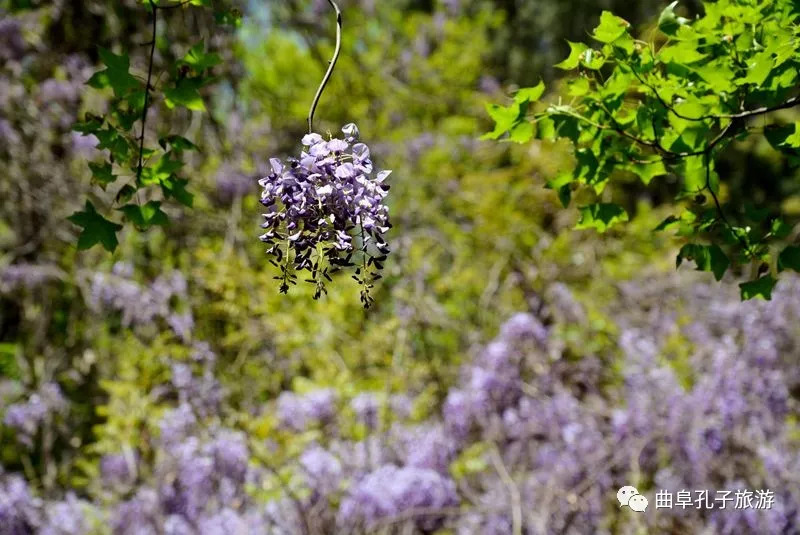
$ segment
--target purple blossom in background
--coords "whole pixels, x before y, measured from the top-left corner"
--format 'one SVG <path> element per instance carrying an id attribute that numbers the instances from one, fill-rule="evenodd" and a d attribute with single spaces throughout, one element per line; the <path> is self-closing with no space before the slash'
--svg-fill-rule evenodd
<path id="1" fill-rule="evenodd" d="M 86 511 L 93 507 L 89 504 L 77 499 L 71 492 L 63 501 L 52 503 L 48 503 L 45 508 L 45 524 L 38 533 L 41 535 L 83 535 L 89 532 L 89 523 L 87 517 Z"/>
<path id="2" fill-rule="evenodd" d="M 111 527 L 115 535 L 159 535 L 159 498 L 156 492 L 147 488 L 142 488 L 132 497 L 116 505 L 112 513 Z"/>
<path id="3" fill-rule="evenodd" d="M 244 483 L 248 468 L 249 453 L 245 436 L 241 433 L 226 430 L 221 432 L 209 443 L 205 447 L 205 451 L 213 460 L 217 477 L 223 477 L 240 484 Z"/>
<path id="4" fill-rule="evenodd" d="M 548 331 L 536 317 L 529 313 L 517 313 L 507 320 L 503 325 L 500 332 L 500 337 L 513 342 L 532 340 L 544 347 L 548 340 Z"/>
<path id="5" fill-rule="evenodd" d="M 368 429 L 377 429 L 379 422 L 380 403 L 377 396 L 373 393 L 369 392 L 362 392 L 351 400 L 350 405 L 360 422 L 367 426 Z"/>
<path id="6" fill-rule="evenodd" d="M 225 390 L 213 373 L 213 364 L 207 363 L 201 373 L 195 373 L 190 365 L 178 362 L 172 364 L 172 383 L 177 391 L 181 406 L 189 407 L 200 416 L 207 416 L 217 412 L 225 396 Z"/>
<path id="7" fill-rule="evenodd" d="M 160 432 L 159 437 L 161 443 L 168 447 L 178 443 L 185 439 L 189 435 L 196 424 L 197 420 L 191 407 L 188 403 L 184 402 L 177 407 L 166 412 L 159 423 Z"/>
<path id="8" fill-rule="evenodd" d="M 332 138 L 326 141 L 317 132 L 304 135 L 302 142 L 305 148 L 299 157 L 283 162 L 276 158 L 270 159 L 271 173 L 258 182 L 262 189 L 261 202 L 267 209 L 262 226 L 265 230 L 260 239 L 269 246 L 268 252 L 282 272 L 281 292 L 288 292 L 289 285 L 295 283 L 296 275 L 289 270 L 289 263 L 294 271 L 307 271 L 310 276 L 308 280 L 316 285 L 315 298 L 321 297 L 328 274 L 344 267 L 352 267 L 351 259 L 356 250 L 361 252 L 362 261 L 355 277 L 362 286 L 362 304 L 370 306 L 369 289 L 389 251 L 384 235 L 390 228 L 388 209 L 384 201 L 389 188 L 384 182 L 391 171 L 380 171 L 373 177 L 373 167 L 368 146 L 358 141 L 358 128 L 352 123 L 342 128 L 345 139 Z"/>
<path id="9" fill-rule="evenodd" d="M 261 437 L 223 425 L 225 392 L 213 374 L 218 359 L 207 342 L 194 342 L 188 359 L 171 361 L 171 382 L 154 390 L 177 403 L 163 414 L 150 453 L 111 452 L 99 460 L 104 493 L 91 504 L 68 495 L 41 498 L 18 476 L 0 474 L 0 535 L 91 533 L 93 525 L 108 525 L 115 535 L 147 535 L 347 533 L 431 533 L 440 527 L 460 535 L 514 533 L 513 488 L 519 494 L 521 533 L 607 533 L 620 512 L 613 496 L 622 483 L 634 483 L 651 499 L 656 489 L 773 489 L 776 500 L 771 510 L 663 510 L 637 518 L 651 532 L 773 535 L 798 531 L 800 491 L 796 483 L 800 457 L 793 415 L 798 413 L 800 331 L 792 318 L 800 317 L 800 279 L 786 278 L 770 304 L 739 302 L 734 288 L 685 285 L 681 280 L 621 286 L 619 301 L 607 306 L 618 327 L 608 348 L 577 357 L 565 351 L 560 329 L 568 318 L 588 316 L 566 286 L 544 294 L 548 325 L 529 313 L 513 314 L 487 343 L 474 352 L 445 391 L 442 407 L 423 422 L 409 422 L 411 393 L 389 395 L 387 404 L 398 411 L 378 430 L 377 416 L 384 393 L 317 390 L 301 394 L 287 391 L 261 410 L 274 410 L 283 437 L 296 432 L 303 448 L 289 453 Z M 5 411 L 19 429 L 64 405 L 56 384 L 45 385 Z M 366 436 L 349 434 L 357 421 L 373 427 Z M 182 284 L 167 281 L 153 292 L 166 295 Z M 130 266 L 119 265 L 113 276 L 131 277 Z M 685 309 L 685 319 L 675 314 L 679 302 Z M 274 460 L 258 454 L 275 450 Z M 19 388 L 8 397 L 19 398 Z"/>
<path id="10" fill-rule="evenodd" d="M 68 81 L 50 78 L 41 83 L 38 89 L 41 102 L 48 105 L 52 103 L 61 101 L 68 102 L 74 101 L 78 99 L 81 91 L 81 86 Z"/>
<path id="11" fill-rule="evenodd" d="M 0 470 L 0 535 L 27 535 L 33 533 L 33 528 L 36 523 L 38 502 L 31 494 L 26 481 L 22 478 L 14 475 L 5 477 Z"/>
<path id="12" fill-rule="evenodd" d="M 360 526 L 373 530 L 379 521 L 390 520 L 403 513 L 410 513 L 419 528 L 425 530 L 433 530 L 442 524 L 442 518 L 434 514 L 425 514 L 413 515 L 413 510 L 443 508 L 456 506 L 459 502 L 456 487 L 453 481 L 430 469 L 407 467 L 400 468 L 393 465 L 385 465 L 370 473 L 350 489 L 339 510 L 339 524 L 345 528 Z"/>
<path id="13" fill-rule="evenodd" d="M 0 118 L 0 139 L 3 143 L 8 146 L 14 145 L 20 143 L 21 139 L 18 133 L 15 129 L 10 122 L 4 119 Z M 0 86 L 0 90 L 2 90 L 2 86 Z M 1 92 L 0 96 L 2 96 Z"/>
<path id="14" fill-rule="evenodd" d="M 480 91 L 489 95 L 495 95 L 499 93 L 502 89 L 502 87 L 498 80 L 494 76 L 488 75 L 483 75 L 479 80 L 479 87 Z"/>
<path id="15" fill-rule="evenodd" d="M 225 508 L 220 512 L 202 519 L 199 523 L 197 532 L 206 535 L 249 535 L 263 530 L 263 525 L 252 523 L 249 522 L 235 511 L 229 508 Z"/>
<path id="16" fill-rule="evenodd" d="M 157 319 L 163 319 L 178 336 L 185 340 L 189 340 L 194 323 L 190 310 L 180 313 L 173 310 L 173 300 L 178 299 L 186 299 L 188 290 L 186 278 L 178 271 L 156 277 L 148 286 L 133 280 L 133 267 L 126 263 L 118 262 L 113 267 L 111 273 L 96 272 L 92 279 L 88 303 L 97 312 L 116 311 L 121 313 L 122 324 L 127 327 L 152 325 Z"/>
<path id="17" fill-rule="evenodd" d="M 114 488 L 122 487 L 131 484 L 133 480 L 135 472 L 135 459 L 129 457 L 123 454 L 109 454 L 101 457 L 100 466 L 101 476 L 105 484 Z"/>
<path id="18" fill-rule="evenodd" d="M 299 431 L 304 430 L 313 423 L 324 423 L 331 419 L 335 410 L 336 393 L 330 389 L 322 389 L 313 391 L 305 395 L 300 395 L 290 392 L 282 392 L 277 401 L 277 415 L 282 426 Z"/>
<path id="19" fill-rule="evenodd" d="M 403 394 L 394 394 L 390 396 L 389 402 L 392 413 L 397 419 L 404 420 L 410 418 L 413 408 L 413 399 L 407 395 Z"/>
<path id="20" fill-rule="evenodd" d="M 416 161 L 425 153 L 436 144 L 436 138 L 431 132 L 425 132 L 416 137 L 411 139 L 406 142 L 406 148 L 409 159 Z"/>
<path id="21" fill-rule="evenodd" d="M 70 139 L 73 153 L 76 158 L 83 160 L 92 159 L 98 152 L 97 146 L 99 143 L 99 139 L 92 134 L 85 135 L 77 132 L 70 132 Z"/>
<path id="22" fill-rule="evenodd" d="M 212 365 L 217 361 L 217 356 L 211 348 L 210 343 L 203 341 L 194 343 L 190 357 L 192 361 L 208 365 Z"/>
<path id="23" fill-rule="evenodd" d="M 171 314 L 166 317 L 166 322 L 176 335 L 180 337 L 184 341 L 190 340 L 194 325 L 194 318 L 191 311 L 180 313 L 175 313 Z"/>
<path id="24" fill-rule="evenodd" d="M 6 408 L 3 422 L 7 426 L 15 430 L 17 440 L 29 447 L 33 446 L 33 439 L 42 424 L 49 418 L 56 414 L 63 413 L 69 408 L 58 385 L 54 383 L 46 383 L 24 401 L 13 404 Z"/>
<path id="25" fill-rule="evenodd" d="M 308 486 L 316 495 L 325 496 L 334 491 L 340 486 L 343 478 L 343 471 L 342 464 L 338 458 L 320 446 L 312 446 L 301 455 L 299 461 L 301 466 L 308 478 Z"/>
<path id="26" fill-rule="evenodd" d="M 22 288 L 33 289 L 41 286 L 54 279 L 59 277 L 60 272 L 56 266 L 31 264 L 12 264 L 0 269 L 0 292 L 8 292 Z"/>
<path id="27" fill-rule="evenodd" d="M 22 24 L 19 19 L 12 17 L 7 14 L 3 14 L 3 16 L 0 20 L 0 59 L 7 61 L 20 59 L 28 48 L 22 33 Z"/>
<path id="28" fill-rule="evenodd" d="M 215 174 L 216 188 L 217 195 L 222 202 L 231 203 L 234 199 L 242 197 L 252 192 L 255 188 L 257 184 L 256 180 L 238 170 L 235 170 L 228 165 L 222 165 Z"/>
<path id="29" fill-rule="evenodd" d="M 458 451 L 457 444 L 442 425 L 435 425 L 425 424 L 409 429 L 403 429 L 398 440 L 402 445 L 404 465 L 411 467 L 429 469 L 436 471 L 443 475 L 448 475 L 449 466 Z"/>

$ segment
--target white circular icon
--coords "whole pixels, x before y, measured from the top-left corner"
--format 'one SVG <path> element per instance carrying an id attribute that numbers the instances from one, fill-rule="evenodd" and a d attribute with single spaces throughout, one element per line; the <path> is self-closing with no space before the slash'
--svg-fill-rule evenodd
<path id="1" fill-rule="evenodd" d="M 617 498 L 620 504 L 620 507 L 629 506 L 633 511 L 640 512 L 645 512 L 648 505 L 648 500 L 642 495 L 638 491 L 634 486 L 622 486 L 617 493 Z"/>

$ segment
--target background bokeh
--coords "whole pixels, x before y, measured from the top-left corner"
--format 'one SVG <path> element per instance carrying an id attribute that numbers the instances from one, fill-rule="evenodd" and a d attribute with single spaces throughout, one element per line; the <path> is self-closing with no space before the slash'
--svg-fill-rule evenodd
<path id="1" fill-rule="evenodd" d="M 240 26 L 220 26 L 206 9 L 165 10 L 156 46 L 156 72 L 201 39 L 223 58 L 214 84 L 202 91 L 208 113 L 169 111 L 158 98 L 147 121 L 153 132 L 181 131 L 201 148 L 189 158 L 193 209 L 165 206 L 171 224 L 144 232 L 126 228 L 117 251 L 76 251 L 77 228 L 65 220 L 88 197 L 104 207 L 110 194 L 90 185 L 87 163 L 100 157 L 95 140 L 70 130 L 83 114 L 106 112 L 107 95 L 84 84 L 99 64 L 97 45 L 130 53 L 134 73 L 144 74 L 150 27 L 146 9 L 134 0 L 2 0 L 0 12 L 0 534 L 301 534 L 800 533 L 800 367 L 800 280 L 784 277 L 771 302 L 740 302 L 735 283 L 674 267 L 675 242 L 651 231 L 666 214 L 663 193 L 632 186 L 624 193 L 634 221 L 605 234 L 571 230 L 576 218 L 543 183 L 572 162 L 565 145 L 542 143 L 519 145 L 477 140 L 491 126 L 484 103 L 502 101 L 514 88 L 545 79 L 557 99 L 559 83 L 552 65 L 567 54 L 565 39 L 582 40 L 607 8 L 647 33 L 666 1 L 566 0 L 341 0 L 344 22 L 342 54 L 315 116 L 317 131 L 337 133 L 344 123 L 356 122 L 378 168 L 390 169 L 391 253 L 370 310 L 361 309 L 357 286 L 345 274 L 334 277 L 323 300 L 302 284 L 281 296 L 260 240 L 259 178 L 268 172 L 268 159 L 297 153 L 309 105 L 333 49 L 334 21 L 327 0 L 242 2 Z M 779 157 L 757 142 L 725 153 L 733 198 L 778 198 L 797 203 L 797 176 Z M 773 490 L 772 509 L 655 509 L 657 490 Z M 618 508 L 616 489 L 634 484 L 652 503 L 644 515 Z M 696 1 L 683 3 L 687 17 L 701 8 Z"/>

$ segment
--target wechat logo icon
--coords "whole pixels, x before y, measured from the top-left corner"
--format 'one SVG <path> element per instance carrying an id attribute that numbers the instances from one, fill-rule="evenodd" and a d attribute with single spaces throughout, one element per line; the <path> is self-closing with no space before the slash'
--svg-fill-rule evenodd
<path id="1" fill-rule="evenodd" d="M 634 486 L 622 486 L 617 493 L 617 498 L 620 504 L 620 507 L 629 506 L 633 511 L 640 512 L 645 512 L 648 505 L 648 500 L 642 495 L 638 491 Z"/>

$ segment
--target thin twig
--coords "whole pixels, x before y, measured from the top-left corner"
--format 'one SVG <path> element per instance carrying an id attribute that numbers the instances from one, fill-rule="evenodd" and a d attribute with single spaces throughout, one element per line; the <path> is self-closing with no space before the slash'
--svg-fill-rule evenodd
<path id="1" fill-rule="evenodd" d="M 153 0 L 148 0 L 152 9 L 152 37 L 150 45 L 151 46 L 149 56 L 148 73 L 146 82 L 144 104 L 142 114 L 142 124 L 140 140 L 139 154 L 136 179 L 138 184 L 140 182 L 143 169 L 143 157 L 147 115 L 149 106 L 149 94 L 151 83 L 156 43 L 157 23 L 157 12 L 159 8 Z"/>
<path id="2" fill-rule="evenodd" d="M 510 496 L 511 505 L 512 531 L 513 535 L 522 535 L 522 522 L 521 499 L 519 489 L 508 471 L 504 463 L 496 445 L 490 449 L 490 455 L 495 468 L 504 484 L 507 488 Z"/>
<path id="3" fill-rule="evenodd" d="M 312 102 L 308 117 L 309 134 L 312 132 L 313 118 L 317 105 L 322 93 L 330 78 L 339 55 L 341 46 L 342 18 L 341 12 L 336 3 L 332 0 L 328 0 L 329 4 L 333 7 L 336 13 L 336 19 L 337 25 L 335 50 L 326 72 Z"/>
<path id="4" fill-rule="evenodd" d="M 158 9 L 164 10 L 173 9 L 177 8 L 182 7 L 190 3 L 193 0 L 185 0 L 181 2 L 176 4 L 162 5 L 155 5 L 155 8 Z M 152 1 L 151 4 L 152 6 Z"/>
<path id="5" fill-rule="evenodd" d="M 771 107 L 766 106 L 751 110 L 747 110 L 733 114 L 710 114 L 697 117 L 692 117 L 686 116 L 678 112 L 662 98 L 655 87 L 644 80 L 634 68 L 630 67 L 636 78 L 645 86 L 651 90 L 656 98 L 662 105 L 666 109 L 675 116 L 685 120 L 694 121 L 698 121 L 728 119 L 742 119 L 790 108 L 800 105 L 800 96 L 793 97 L 782 103 Z"/>
<path id="6" fill-rule="evenodd" d="M 720 202 L 716 193 L 711 185 L 710 178 L 710 152 L 704 155 L 705 175 L 706 173 L 705 188 L 711 195 L 716 207 L 719 216 L 723 223 L 733 235 L 737 238 L 747 254 L 753 259 L 756 259 L 756 255 L 749 247 L 745 239 L 738 234 L 725 215 Z"/>

